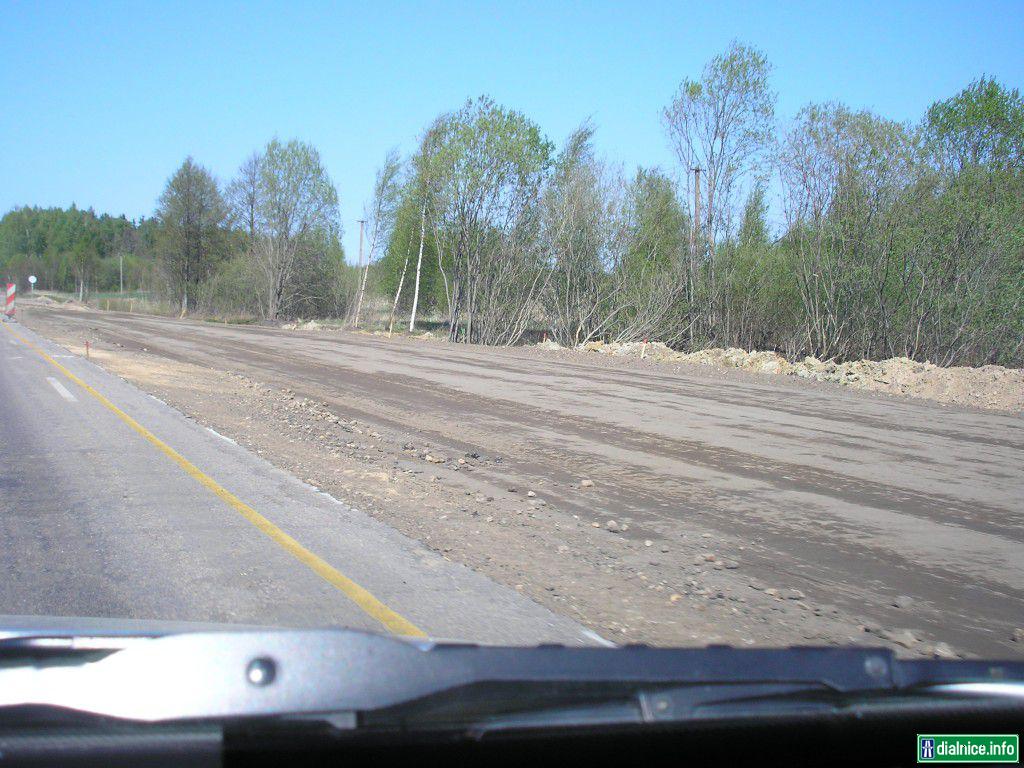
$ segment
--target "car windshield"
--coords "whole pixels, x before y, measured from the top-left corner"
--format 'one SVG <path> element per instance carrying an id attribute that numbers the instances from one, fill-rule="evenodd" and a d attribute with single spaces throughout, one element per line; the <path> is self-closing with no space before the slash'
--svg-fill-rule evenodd
<path id="1" fill-rule="evenodd" d="M 168 633 L 206 628 L 343 628 L 408 639 L 506 646 L 707 648 L 876 647 L 905 660 L 1024 659 L 1024 66 L 1019 5 L 826 7 L 809 14 L 767 4 L 523 5 L 285 4 L 242 11 L 226 4 L 60 6 L 4 2 L 0 22 L 0 289 L 0 635 Z"/>

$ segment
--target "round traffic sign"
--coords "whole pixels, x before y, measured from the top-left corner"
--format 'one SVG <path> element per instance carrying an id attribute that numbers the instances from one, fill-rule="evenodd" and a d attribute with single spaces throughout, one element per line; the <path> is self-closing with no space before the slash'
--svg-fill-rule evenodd
<path id="1" fill-rule="evenodd" d="M 36 282 L 36 278 L 34 275 L 30 275 L 28 278 L 29 283 L 34 285 Z"/>

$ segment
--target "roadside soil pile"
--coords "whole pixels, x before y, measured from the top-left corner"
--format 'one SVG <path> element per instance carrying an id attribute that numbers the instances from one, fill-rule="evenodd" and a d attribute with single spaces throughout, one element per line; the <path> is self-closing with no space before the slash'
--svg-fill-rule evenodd
<path id="1" fill-rule="evenodd" d="M 861 360 L 842 363 L 808 357 L 794 364 L 775 352 L 714 348 L 688 353 L 678 352 L 659 342 L 607 343 L 597 341 L 584 344 L 578 351 L 621 357 L 649 359 L 653 361 L 713 366 L 720 368 L 734 368 L 756 373 L 791 376 L 871 391 L 922 398 L 944 403 L 1015 412 L 1024 411 L 1024 370 L 991 365 L 980 367 L 941 367 L 928 362 L 921 363 L 907 358 L 895 358 L 879 361 Z M 546 341 L 536 346 L 549 350 L 561 349 L 555 342 Z"/>
<path id="2" fill-rule="evenodd" d="M 30 306 L 33 305 L 51 307 L 58 307 L 62 309 L 91 312 L 96 310 L 74 298 L 66 298 L 58 300 L 44 294 L 38 293 L 34 294 L 30 293 L 17 298 L 17 304 Z"/>
<path id="3" fill-rule="evenodd" d="M 305 321 L 299 320 L 295 322 L 284 323 L 280 327 L 285 330 L 320 330 L 325 326 L 323 326 L 315 320 L 311 320 Z"/>

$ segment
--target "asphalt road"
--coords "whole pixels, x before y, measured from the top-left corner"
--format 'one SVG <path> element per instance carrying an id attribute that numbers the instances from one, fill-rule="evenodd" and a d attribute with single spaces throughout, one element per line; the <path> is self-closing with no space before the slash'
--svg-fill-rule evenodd
<path id="1" fill-rule="evenodd" d="M 561 642 L 592 645 L 598 639 L 576 624 L 475 573 L 451 562 L 285 473 L 118 378 L 12 322 L 0 329 L 0 615 L 70 616 L 292 626 L 339 626 L 404 633 L 419 630 L 433 637 L 495 643 Z"/>
<path id="2" fill-rule="evenodd" d="M 667 537 L 688 527 L 714 531 L 724 550 L 742 548 L 745 572 L 776 584 L 780 579 L 852 614 L 880 624 L 921 630 L 974 653 L 992 656 L 1020 652 L 1012 630 L 1024 624 L 1024 420 L 1019 416 L 966 410 L 775 378 L 656 367 L 625 369 L 523 350 L 493 350 L 342 334 L 302 333 L 106 313 L 38 311 L 105 344 L 229 370 L 358 412 L 460 451 L 476 447 L 506 457 L 499 482 L 544 482 L 557 509 L 594 513 L 570 492 L 557 492 L 582 475 L 600 479 L 602 514 L 629 521 L 639 536 Z M 121 437 L 97 445 L 96 433 L 58 416 L 94 408 L 93 404 L 66 402 L 45 383 L 46 367 L 27 360 L 3 374 L 5 396 L 15 395 L 17 419 L 4 425 L 4 451 L 18 440 L 40 458 L 19 462 L 17 495 L 56 473 L 77 500 L 99 488 L 115 488 L 136 513 L 114 512 L 119 521 L 99 538 L 105 545 L 129 536 L 119 530 L 165 526 L 166 513 L 152 511 L 175 496 L 153 472 L 160 462 L 118 447 Z M 156 588 L 168 595 L 168 579 L 201 605 L 221 604 L 224 575 L 196 579 L 180 565 L 206 554 L 207 544 L 190 548 L 176 539 L 189 525 L 171 525 L 173 543 L 152 556 Z M 201 574 L 217 567 L 224 550 L 242 546 L 255 583 L 283 600 L 277 577 L 288 569 L 259 538 L 218 532 L 213 526 L 208 532 L 217 555 L 194 565 Z M 146 419 L 191 447 L 201 463 L 229 479 L 236 473 L 218 468 L 223 446 L 148 402 Z M 93 573 L 110 566 L 126 577 L 142 564 L 125 539 L 111 561 L 86 538 L 71 545 Z M 300 497 L 300 485 L 265 467 L 263 484 L 250 477 L 238 490 L 262 509 L 276 503 L 272 486 Z M 248 617 L 260 594 L 234 588 L 227 603 Z M 373 585 L 399 603 L 418 590 L 387 578 Z M 300 533 L 308 529 L 297 500 L 282 507 L 282 520 Z M 13 554 L 44 566 L 52 538 Z M 33 542 L 30 524 L 12 531 L 4 519 L 11 540 Z M 30 584 L 3 586 L 5 607 Z M 183 504 L 201 520 L 217 504 Z M 356 513 L 334 512 L 321 500 L 317 520 Z M 81 467 L 95 464 L 103 479 L 85 480 Z M 75 513 L 58 521 L 65 530 L 81 526 Z M 228 453 L 236 464 L 255 461 L 232 448 Z M 368 565 L 358 574 L 366 580 L 381 579 Z M 299 604 L 289 617 L 308 617 L 308 605 Z M 17 389 L 19 377 L 29 377 L 35 389 Z M 49 494 L 49 508 L 72 509 Z M 893 606 L 899 595 L 913 598 L 908 607 Z M 91 578 L 82 580 L 82 590 L 99 589 Z M 120 398 L 131 394 L 121 385 L 114 390 Z M 202 497 L 193 487 L 182 498 Z M 308 579 L 300 570 L 288 578 Z"/>

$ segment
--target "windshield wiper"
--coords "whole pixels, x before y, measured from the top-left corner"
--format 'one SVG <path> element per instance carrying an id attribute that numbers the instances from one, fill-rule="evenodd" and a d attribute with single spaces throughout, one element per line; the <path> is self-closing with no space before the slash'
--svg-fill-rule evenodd
<path id="1" fill-rule="evenodd" d="M 940 704 L 969 697 L 1000 701 L 1002 706 L 1024 707 L 1024 662 L 901 660 L 885 649 L 835 648 L 743 649 L 712 647 L 701 649 L 532 647 L 508 648 L 409 641 L 350 630 L 211 632 L 69 641 L 36 637 L 0 642 L 0 715 L 29 708 L 58 709 L 138 723 L 211 722 L 325 722 L 338 729 L 507 728 L 573 724 L 649 724 L 765 714 L 811 714 L 883 705 L 887 702 Z M 41 654 L 25 654 L 32 647 L 49 650 Z"/>

